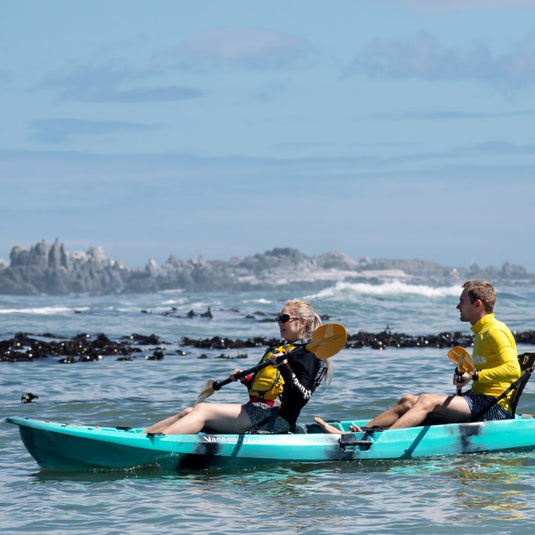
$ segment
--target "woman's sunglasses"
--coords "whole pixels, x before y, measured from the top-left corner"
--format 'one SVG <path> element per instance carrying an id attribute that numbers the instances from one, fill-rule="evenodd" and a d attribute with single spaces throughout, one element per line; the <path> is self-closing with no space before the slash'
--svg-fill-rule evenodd
<path id="1" fill-rule="evenodd" d="M 292 319 L 300 319 L 296 317 L 292 317 L 288 314 L 282 314 L 278 316 L 277 321 L 281 323 L 285 323 Z"/>

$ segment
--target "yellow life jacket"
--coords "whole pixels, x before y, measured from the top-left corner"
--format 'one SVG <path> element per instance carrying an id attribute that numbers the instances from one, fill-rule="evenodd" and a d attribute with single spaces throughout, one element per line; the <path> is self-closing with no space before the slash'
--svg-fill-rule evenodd
<path id="1" fill-rule="evenodd" d="M 263 400 L 272 401 L 276 399 L 283 391 L 284 380 L 277 366 L 267 365 L 255 373 L 251 379 L 249 390 L 249 395 Z M 290 344 L 285 344 L 269 351 L 263 356 L 260 362 L 264 362 L 272 357 L 274 353 L 287 353 L 296 348 Z"/>

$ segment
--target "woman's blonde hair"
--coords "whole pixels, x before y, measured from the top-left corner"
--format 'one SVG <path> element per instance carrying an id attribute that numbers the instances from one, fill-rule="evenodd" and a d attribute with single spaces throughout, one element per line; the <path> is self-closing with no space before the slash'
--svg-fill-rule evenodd
<path id="1" fill-rule="evenodd" d="M 285 306 L 291 309 L 295 317 L 301 318 L 307 320 L 306 330 L 308 336 L 312 336 L 313 332 L 322 325 L 321 317 L 316 313 L 311 305 L 306 301 L 299 299 L 288 300 Z M 330 358 L 324 360 L 327 369 L 326 378 L 326 385 L 330 383 L 332 376 L 332 367 L 330 362 Z"/>
<path id="2" fill-rule="evenodd" d="M 296 317 L 307 320 L 306 331 L 308 336 L 311 336 L 316 329 L 322 325 L 322 321 L 320 317 L 309 303 L 303 300 L 298 299 L 288 300 L 285 306 L 290 308 L 295 316 Z"/>

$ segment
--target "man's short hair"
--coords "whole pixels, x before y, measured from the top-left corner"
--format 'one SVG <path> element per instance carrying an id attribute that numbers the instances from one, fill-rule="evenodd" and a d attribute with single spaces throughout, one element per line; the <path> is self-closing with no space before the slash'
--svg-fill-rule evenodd
<path id="1" fill-rule="evenodd" d="M 487 313 L 492 313 L 496 302 L 496 293 L 494 287 L 489 282 L 482 280 L 471 280 L 464 283 L 463 288 L 466 290 L 472 304 L 479 299 L 483 304 Z"/>

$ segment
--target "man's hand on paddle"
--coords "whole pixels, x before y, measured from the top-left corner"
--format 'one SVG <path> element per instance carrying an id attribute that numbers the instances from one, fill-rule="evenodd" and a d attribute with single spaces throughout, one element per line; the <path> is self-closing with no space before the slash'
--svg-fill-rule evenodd
<path id="1" fill-rule="evenodd" d="M 472 374 L 471 374 L 467 372 L 463 372 L 462 374 L 458 374 L 456 370 L 453 377 L 453 384 L 458 387 L 463 387 L 469 383 L 472 379 Z"/>

